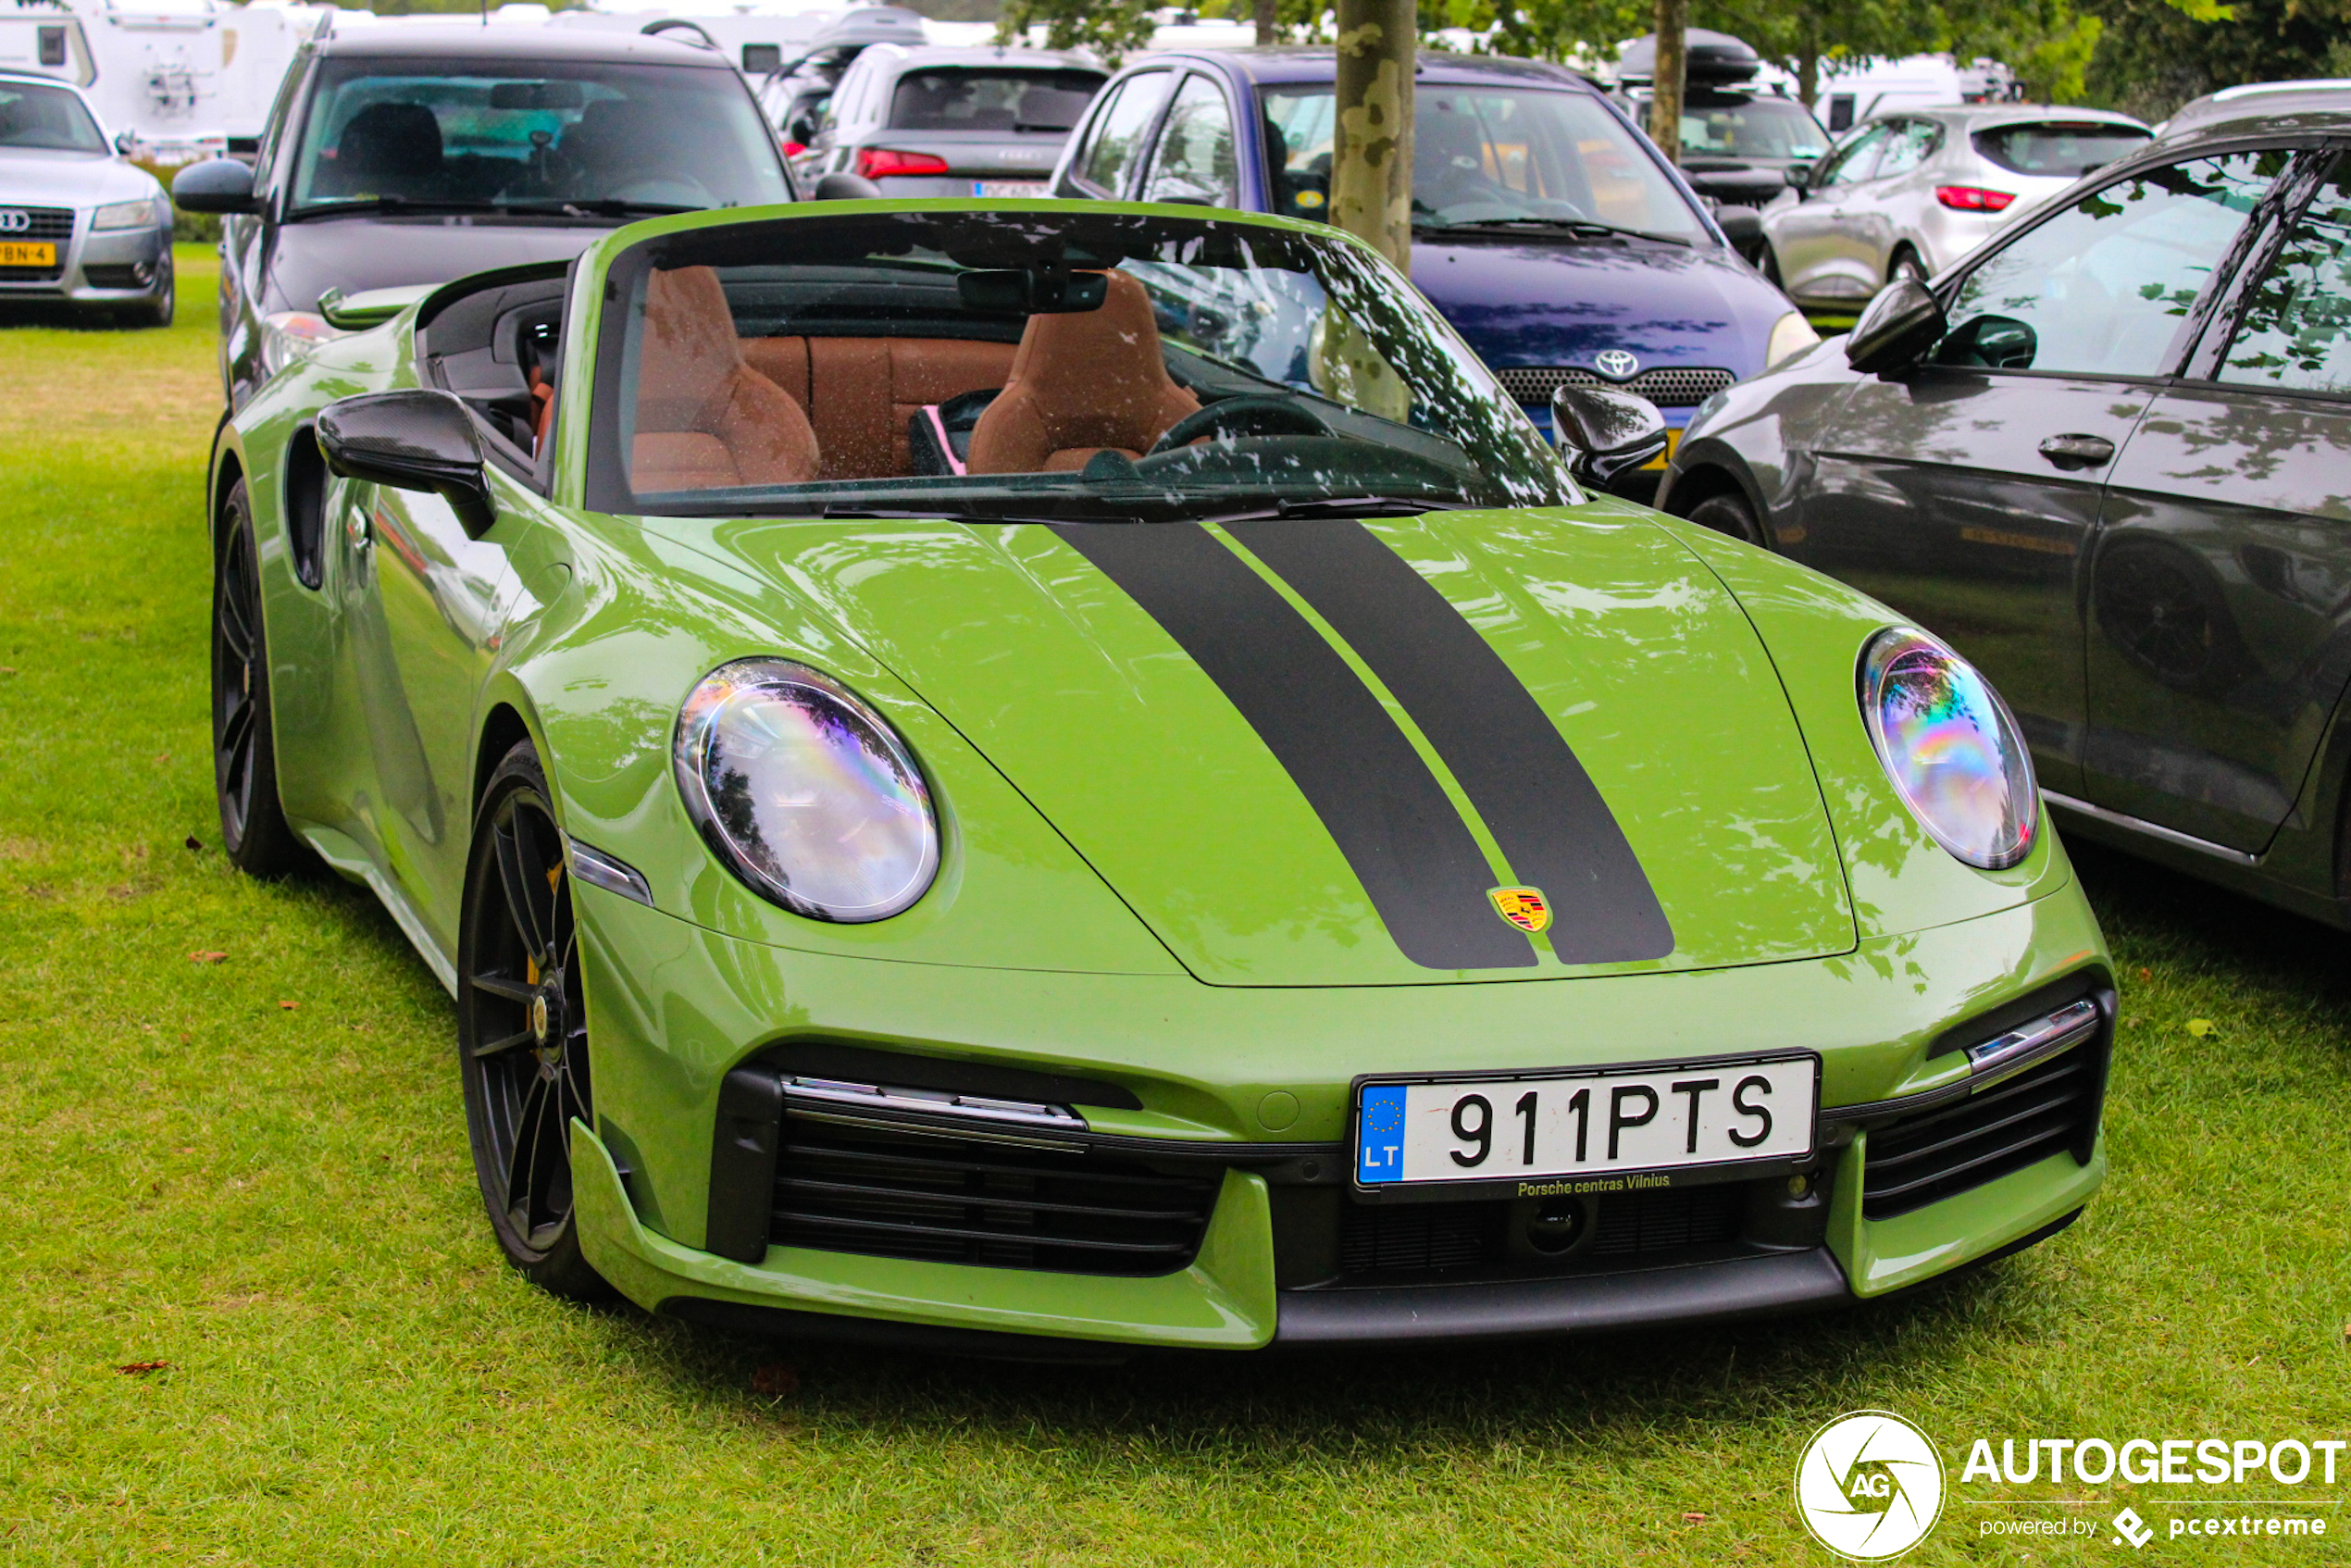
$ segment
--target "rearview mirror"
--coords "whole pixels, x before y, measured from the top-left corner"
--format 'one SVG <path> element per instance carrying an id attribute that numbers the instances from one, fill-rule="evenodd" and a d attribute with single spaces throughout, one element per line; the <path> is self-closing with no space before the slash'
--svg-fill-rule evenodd
<path id="1" fill-rule="evenodd" d="M 965 309 L 989 314 L 1048 314 L 1088 312 L 1101 308 L 1107 294 L 1107 274 L 1101 272 L 1072 272 L 1059 266 L 1026 268 L 979 269 L 964 272 L 957 279 L 960 299 Z"/>
<path id="2" fill-rule="evenodd" d="M 260 210 L 254 190 L 252 166 L 234 158 L 220 157 L 191 165 L 175 176 L 171 190 L 172 200 L 181 210 L 193 213 L 250 214 Z"/>
<path id="3" fill-rule="evenodd" d="M 126 130 L 116 133 L 112 140 L 113 148 L 118 155 L 126 157 L 133 156 L 137 150 L 138 143 L 136 132 Z"/>
<path id="4" fill-rule="evenodd" d="M 1879 292 L 1863 311 L 1847 339 L 1846 351 L 1848 366 L 1863 374 L 1882 374 L 1915 365 L 1945 334 L 1947 323 L 1942 305 L 1922 283 L 1906 278 L 1896 280 Z"/>
<path id="5" fill-rule="evenodd" d="M 439 493 L 449 502 L 470 538 L 479 538 L 496 519 L 480 446 L 471 417 L 454 394 L 432 390 L 407 390 L 350 397 L 329 405 L 318 414 L 315 428 L 318 445 L 330 469 L 335 474 L 399 489 Z"/>
<path id="6" fill-rule="evenodd" d="M 1623 473 L 1643 467 L 1664 454 L 1668 444 L 1666 426 L 1655 404 L 1632 393 L 1561 384 L 1553 391 L 1551 404 L 1554 437 L 1577 481 L 1603 491 Z"/>
<path id="7" fill-rule="evenodd" d="M 587 98 L 579 81 L 569 80 L 545 81 L 511 81 L 493 83 L 491 93 L 491 106 L 495 109 L 516 111 L 554 111 L 583 108 Z"/>

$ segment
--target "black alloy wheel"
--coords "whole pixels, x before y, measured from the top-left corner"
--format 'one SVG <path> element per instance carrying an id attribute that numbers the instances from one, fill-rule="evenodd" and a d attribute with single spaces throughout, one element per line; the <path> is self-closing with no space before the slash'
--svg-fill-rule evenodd
<path id="1" fill-rule="evenodd" d="M 2125 539 L 2100 552 L 2093 577 L 2096 616 L 2100 630 L 2125 661 L 2171 689 L 2209 698 L 2225 695 L 2243 679 L 2252 665 L 2221 589 L 2201 559 L 2190 551 L 2157 539 Z"/>
<path id="2" fill-rule="evenodd" d="M 535 750 L 527 740 L 510 750 L 491 777 L 479 814 L 468 871 L 460 938 L 459 1050 L 469 1135 L 479 1187 L 494 1233 L 509 1261 L 533 1282 L 559 1296 L 589 1300 L 610 1293 L 580 1251 L 575 1216 L 569 1128 L 574 1118 L 593 1127 L 586 1017 L 565 839 L 556 824 Z"/>
<path id="3" fill-rule="evenodd" d="M 280 804 L 260 578 L 250 506 L 244 483 L 241 479 L 230 491 L 218 522 L 211 644 L 212 729 L 217 800 L 224 849 L 232 863 L 250 875 L 267 878 L 285 875 L 299 864 L 303 849 L 286 821 Z"/>

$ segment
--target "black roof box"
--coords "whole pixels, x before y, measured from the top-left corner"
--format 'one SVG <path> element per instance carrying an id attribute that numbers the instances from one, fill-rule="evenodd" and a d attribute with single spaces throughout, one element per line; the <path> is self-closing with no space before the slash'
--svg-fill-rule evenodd
<path id="1" fill-rule="evenodd" d="M 1686 30 L 1685 81 L 1690 84 L 1734 84 L 1748 81 L 1761 70 L 1763 62 L 1755 51 L 1742 40 L 1729 34 L 1695 28 Z M 1620 82 L 1647 82 L 1655 77 L 1656 35 L 1649 33 L 1625 45 L 1619 57 Z"/>

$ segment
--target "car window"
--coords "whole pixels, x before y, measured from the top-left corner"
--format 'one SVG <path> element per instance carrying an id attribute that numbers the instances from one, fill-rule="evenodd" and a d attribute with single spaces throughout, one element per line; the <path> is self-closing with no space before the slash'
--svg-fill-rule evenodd
<path id="1" fill-rule="evenodd" d="M 1286 215 L 1323 220 L 1326 218 L 1335 131 L 1333 93 L 1295 93 L 1274 91 L 1263 95 L 1263 127 L 1273 210 Z"/>
<path id="2" fill-rule="evenodd" d="M 899 77 L 893 90 L 887 123 L 889 129 L 932 131 L 980 131 L 1064 133 L 1073 129 L 1103 79 L 1099 73 L 1080 70 L 1008 70 L 996 68 L 939 68 L 912 70 Z"/>
<path id="3" fill-rule="evenodd" d="M 110 150 L 96 123 L 77 94 L 66 89 L 19 82 L 0 83 L 0 148 L 102 154 Z"/>
<path id="4" fill-rule="evenodd" d="M 1658 167 L 1636 133 L 1595 95 L 1566 90 L 1422 85 L 1415 92 L 1412 223 L 1424 230 L 1488 224 L 1597 221 L 1649 233 L 1696 240 L 1707 233 L 1696 210 Z M 1299 203 L 1298 193 L 1313 189 L 1327 197 L 1331 88 L 1286 85 L 1263 89 L 1266 120 L 1282 134 L 1283 174 L 1275 182 L 1292 193 L 1285 210 L 1319 217 L 1321 207 Z"/>
<path id="5" fill-rule="evenodd" d="M 2202 158 L 2141 172 L 2086 195 L 1997 250 L 1965 277 L 1947 311 L 1955 327 L 1935 353 L 1940 363 L 2097 375 L 2157 375 L 2171 367 L 2191 309 L 2231 245 L 2289 161 L 2290 155 L 2270 150 Z"/>
<path id="6" fill-rule="evenodd" d="M 1094 121 L 1088 144 L 1074 169 L 1078 180 L 1101 194 L 1113 197 L 1123 194 L 1127 173 L 1141 151 L 1141 141 L 1172 85 L 1173 74 L 1163 70 L 1139 73 L 1120 85 L 1113 100 Z"/>
<path id="7" fill-rule="evenodd" d="M 2028 176 L 2079 178 L 2140 148 L 2152 137 L 2148 130 L 2096 121 L 2076 123 L 2050 122 L 2008 125 L 1975 132 L 1972 142 L 1977 153 L 2000 168 Z"/>
<path id="8" fill-rule="evenodd" d="M 292 217 L 350 204 L 393 204 L 442 208 L 561 207 L 566 204 L 611 203 L 660 211 L 771 204 L 790 199 L 771 135 L 740 76 L 730 70 L 637 64 L 395 57 L 328 59 L 318 70 L 295 168 Z"/>
<path id="9" fill-rule="evenodd" d="M 1819 158 L 1828 148 L 1829 139 L 1810 114 L 1798 103 L 1784 99 L 1760 97 L 1742 103 L 1702 105 L 1684 109 L 1681 131 L 1683 151 L 1692 156 L 1796 160 Z"/>
<path id="10" fill-rule="evenodd" d="M 1077 214 L 1041 225 L 1021 213 L 941 210 L 827 216 L 669 234 L 618 257 L 596 358 L 588 504 L 616 514 L 811 516 L 868 510 L 924 516 L 1147 521 L 1367 504 L 1431 508 L 1561 504 L 1575 494 L 1557 452 L 1426 299 L 1358 245 L 1218 215 Z"/>
<path id="11" fill-rule="evenodd" d="M 1910 172 L 1922 165 L 1936 149 L 1942 139 L 1941 128 L 1930 120 L 1905 120 L 1897 123 L 1888 136 L 1871 179 L 1888 179 Z"/>
<path id="12" fill-rule="evenodd" d="M 2218 376 L 2220 380 L 2267 389 L 2351 393 L 2351 168 L 2339 162 L 2333 174 L 2321 186 L 2241 309 L 2236 334 Z"/>
<path id="13" fill-rule="evenodd" d="M 1157 144 L 1141 199 L 1155 202 L 1181 202 L 1225 207 L 1236 205 L 1237 187 L 1233 121 L 1222 91 L 1213 80 L 1197 74 L 1187 76 L 1175 97 Z"/>
<path id="14" fill-rule="evenodd" d="M 1891 127 L 1882 123 L 1869 128 L 1831 156 L 1812 182 L 1815 188 L 1823 189 L 1849 185 L 1870 178 L 1881 150 L 1890 132 Z"/>

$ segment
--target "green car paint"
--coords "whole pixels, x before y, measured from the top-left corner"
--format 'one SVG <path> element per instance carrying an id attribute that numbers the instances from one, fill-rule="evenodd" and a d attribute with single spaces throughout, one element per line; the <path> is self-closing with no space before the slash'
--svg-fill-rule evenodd
<path id="1" fill-rule="evenodd" d="M 571 1129 L 580 1240 L 599 1273 L 648 1309 L 696 1300 L 916 1325 L 1149 1345 L 1251 1349 L 1276 1338 L 1287 1296 L 1275 1263 L 1283 1179 L 1259 1168 L 1278 1144 L 1343 1167 L 1354 1082 L 1366 1076 L 1578 1068 L 1795 1050 L 1819 1052 L 1823 1110 L 1898 1100 L 1965 1083 L 1954 1026 L 2068 983 L 2112 994 L 2104 945 L 2053 831 L 2010 869 L 1978 871 L 1941 850 L 1892 789 L 1856 710 L 1855 664 L 1868 638 L 1901 618 L 1843 586 L 1706 531 L 1620 502 L 1370 518 L 1360 526 L 1439 593 L 1556 727 L 1611 813 L 1672 931 L 1661 955 L 1573 963 L 1536 933 L 1522 964 L 1435 969 L 1401 949 L 1327 826 L 1235 703 L 1155 616 L 1055 527 L 1026 522 L 607 515 L 584 505 L 590 420 L 558 418 L 543 491 L 491 467 L 497 521 L 475 540 L 441 496 L 332 478 L 299 516 L 309 426 L 336 399 L 419 384 L 416 309 L 328 344 L 282 373 L 221 430 L 213 492 L 245 481 L 260 547 L 281 806 L 335 867 L 371 885 L 453 990 L 473 812 L 489 767 L 515 738 L 535 742 L 564 831 L 640 873 L 651 904 L 576 881 L 594 1067 L 595 1124 Z M 1176 1273 L 1123 1278 L 774 1245 L 753 1262 L 705 1250 L 726 1077 L 775 1043 L 803 1039 L 1080 1076 L 1130 1092 L 1138 1108 L 1078 1103 L 1094 1133 L 1235 1151 L 1197 1255 Z M 904 915 L 862 926 L 805 919 L 755 895 L 703 842 L 681 802 L 671 760 L 679 703 L 709 670 L 753 655 L 791 658 L 839 679 L 895 727 L 930 783 L 942 840 L 937 883 Z M 2102 1141 L 1881 1221 L 1863 1216 L 1867 1129 L 1822 1144 L 1821 1245 L 1854 1297 L 1884 1294 L 2034 1236 L 2078 1211 L 2104 1176 Z M 1462 778 L 1375 666 L 1236 529 L 1208 527 L 1214 547 L 1266 583 L 1341 658 L 1445 790 L 1497 888 L 1524 880 Z M 581 258 L 565 321 L 558 407 L 592 408 L 606 271 L 634 245 L 749 221 L 818 219 L 786 209 L 669 218 L 616 231 Z M 1004 211 L 1199 214 L 1104 204 L 997 204 Z M 830 205 L 828 212 L 941 210 L 938 203 Z M 348 570 L 359 543 L 404 569 Z M 1344 240 L 1287 219 L 1240 222 Z"/>

